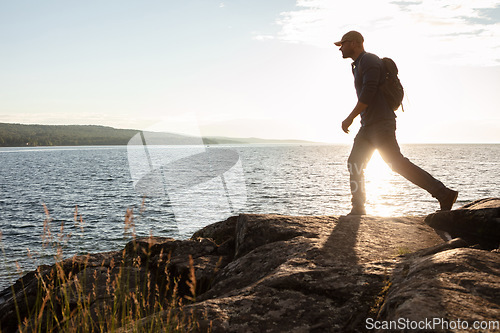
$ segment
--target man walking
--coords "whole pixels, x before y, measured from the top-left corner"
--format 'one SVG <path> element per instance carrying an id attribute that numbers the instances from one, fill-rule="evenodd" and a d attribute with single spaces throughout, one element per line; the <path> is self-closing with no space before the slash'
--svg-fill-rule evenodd
<path id="1" fill-rule="evenodd" d="M 348 161 L 348 167 L 350 175 L 350 184 L 352 196 L 352 209 L 349 215 L 366 215 L 365 205 L 366 197 L 365 188 L 364 171 L 376 148 L 384 160 L 393 170 L 418 186 L 426 190 L 439 201 L 441 210 L 450 210 L 457 199 L 458 192 L 448 188 L 424 170 L 415 165 L 402 155 L 395 136 L 396 124 L 396 116 L 394 112 L 389 106 L 378 86 L 385 81 L 385 73 L 382 73 L 382 62 L 380 58 L 373 54 L 365 52 L 363 44 L 365 39 L 358 31 L 350 31 L 344 35 L 340 41 L 333 44 L 339 46 L 344 59 L 350 58 L 355 62 L 351 64 L 358 101 L 352 112 L 342 123 L 342 130 L 347 133 L 350 126 L 355 118 L 360 114 L 361 122 L 361 127 L 354 140 L 353 146 Z"/>

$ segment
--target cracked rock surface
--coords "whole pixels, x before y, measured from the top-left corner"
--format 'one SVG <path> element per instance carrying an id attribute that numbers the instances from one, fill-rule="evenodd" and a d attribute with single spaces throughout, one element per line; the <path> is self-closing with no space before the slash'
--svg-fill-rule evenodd
<path id="1" fill-rule="evenodd" d="M 138 283 L 143 283 L 146 276 L 140 275 L 148 271 L 148 278 L 158 285 L 158 293 L 163 297 L 167 297 L 164 272 L 169 274 L 168 281 L 178 281 L 179 297 L 189 296 L 189 277 L 193 266 L 196 283 L 196 298 L 181 309 L 186 313 L 195 314 L 197 324 L 193 331 L 236 332 L 365 332 L 367 318 L 382 321 L 405 317 L 418 320 L 438 315 L 444 318 L 470 320 L 474 319 L 491 320 L 500 318 L 500 253 L 470 247 L 466 241 L 458 239 L 445 243 L 431 227 L 424 223 L 424 217 L 324 216 L 296 216 L 244 214 L 208 226 L 195 233 L 189 241 L 158 237 L 142 238 L 128 244 L 124 250 L 69 259 L 63 262 L 64 271 L 70 276 L 86 276 L 88 283 L 104 290 L 105 271 L 112 275 L 118 270 L 111 263 L 122 260 L 122 270 L 133 270 Z M 2 332 L 16 331 L 17 327 L 8 326 L 12 320 L 17 321 L 13 312 L 13 291 L 9 288 L 0 293 L 0 321 Z M 27 275 L 14 286 L 14 294 L 28 294 L 27 300 L 34 298 L 36 275 L 31 273 Z M 145 316 L 136 321 L 133 328 L 123 327 L 122 332 L 143 331 L 156 318 L 167 315 L 167 311 Z M 89 303 L 98 310 L 109 299 L 100 296 Z M 20 311 L 28 313 L 31 305 L 20 304 Z M 43 267 L 40 272 L 47 275 L 51 267 Z"/>

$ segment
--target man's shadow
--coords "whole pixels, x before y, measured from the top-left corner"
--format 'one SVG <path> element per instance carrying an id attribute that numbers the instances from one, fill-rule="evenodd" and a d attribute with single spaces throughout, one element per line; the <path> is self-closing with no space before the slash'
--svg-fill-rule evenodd
<path id="1" fill-rule="evenodd" d="M 363 331 L 365 321 L 367 317 L 374 298 L 380 289 L 379 284 L 379 278 L 366 273 L 365 268 L 361 262 L 361 258 L 357 252 L 359 248 L 358 244 L 359 230 L 361 226 L 362 216 L 341 216 L 334 227 L 321 249 L 322 255 L 322 259 L 318 264 L 324 265 L 325 273 L 329 275 L 330 286 L 331 290 L 328 290 L 337 309 L 342 309 L 335 317 L 334 321 L 339 325 L 338 330 L 327 330 L 325 331 L 356 332 Z"/>
<path id="2" fill-rule="evenodd" d="M 355 248 L 356 248 L 358 232 L 361 220 L 361 216 L 340 216 L 338 221 L 324 245 L 323 250 L 342 264 L 345 264 L 350 266 L 357 265 L 359 260 Z"/>

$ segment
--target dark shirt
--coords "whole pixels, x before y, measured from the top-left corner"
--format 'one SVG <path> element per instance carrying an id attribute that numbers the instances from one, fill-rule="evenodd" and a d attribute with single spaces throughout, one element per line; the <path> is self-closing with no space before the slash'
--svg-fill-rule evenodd
<path id="1" fill-rule="evenodd" d="M 362 52 L 358 58 L 352 63 L 352 69 L 355 81 L 355 86 L 357 95 L 359 101 L 368 105 L 366 109 L 360 114 L 362 127 L 382 121 L 391 120 L 395 121 L 396 116 L 393 110 L 388 105 L 382 93 L 379 88 L 380 83 L 382 83 L 385 78 L 381 75 L 382 63 L 381 59 L 373 53 Z"/>

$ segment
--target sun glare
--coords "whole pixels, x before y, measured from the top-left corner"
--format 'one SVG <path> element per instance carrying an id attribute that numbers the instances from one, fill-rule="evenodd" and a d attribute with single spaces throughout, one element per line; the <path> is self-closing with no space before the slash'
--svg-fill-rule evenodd
<path id="1" fill-rule="evenodd" d="M 388 165 L 384 162 L 379 153 L 376 150 L 367 167 L 365 174 L 367 201 L 367 210 L 370 215 L 385 216 L 392 216 L 396 208 L 388 204 L 388 197 L 391 196 L 394 190 L 391 186 L 391 180 L 395 175 Z"/>

